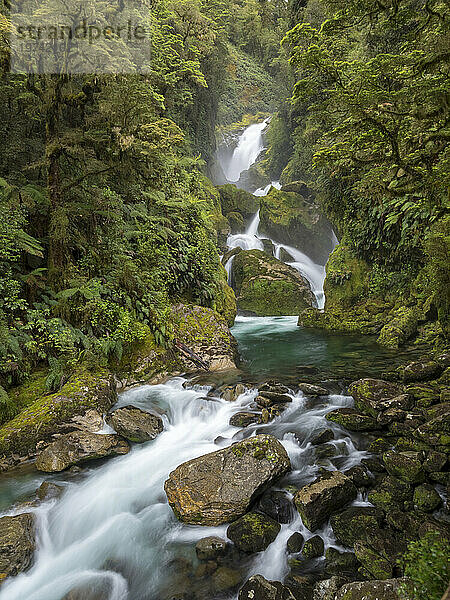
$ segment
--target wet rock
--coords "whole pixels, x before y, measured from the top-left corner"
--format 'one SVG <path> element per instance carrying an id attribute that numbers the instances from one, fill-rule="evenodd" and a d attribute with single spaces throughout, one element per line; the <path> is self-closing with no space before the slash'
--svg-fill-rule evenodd
<path id="1" fill-rule="evenodd" d="M 379 482 L 377 484 L 375 488 L 369 492 L 368 498 L 369 502 L 382 509 L 388 511 L 395 508 L 401 510 L 405 508 L 412 499 L 413 493 L 411 486 L 403 483 L 394 477 L 386 476 Z"/>
<path id="2" fill-rule="evenodd" d="M 450 403 L 436 405 L 427 411 L 427 415 L 428 419 L 426 423 L 420 425 L 414 433 L 415 437 L 431 445 L 448 447 L 450 443 Z"/>
<path id="3" fill-rule="evenodd" d="M 352 408 L 341 408 L 343 409 L 338 409 L 331 412 L 326 415 L 326 419 L 340 425 L 350 431 L 369 431 L 379 429 L 381 425 L 377 424 L 377 420 Z"/>
<path id="4" fill-rule="evenodd" d="M 290 461 L 285 449 L 274 437 L 267 435 L 259 435 L 234 444 L 231 446 L 186 462 L 173 471 L 165 483 L 165 489 L 169 503 L 177 517 L 183 522 L 199 525 L 218 525 L 236 520 L 246 512 L 251 502 L 277 479 L 290 470 Z"/>
<path id="5" fill-rule="evenodd" d="M 117 433 L 131 442 L 142 443 L 155 439 L 163 430 L 163 422 L 160 416 L 151 414 L 133 406 L 128 406 L 117 409 L 107 417 L 108 424 L 114 428 Z"/>
<path id="6" fill-rule="evenodd" d="M 368 379 L 362 379 L 352 383 L 349 388 L 349 394 L 354 397 L 356 409 L 372 416 L 375 418 L 383 407 L 379 404 L 385 402 L 400 395 L 401 391 L 400 387 L 396 384 L 380 380 L 366 378 Z"/>
<path id="7" fill-rule="evenodd" d="M 302 555 L 308 560 L 322 556 L 324 553 L 324 544 L 323 540 L 320 536 L 316 535 L 308 539 L 304 544 L 302 551 Z"/>
<path id="8" fill-rule="evenodd" d="M 356 488 L 349 478 L 339 471 L 335 471 L 326 473 L 316 481 L 304 487 L 296 493 L 294 500 L 296 506 L 306 527 L 312 532 L 316 529 L 334 512 L 338 510 L 356 498 L 357 492 Z"/>
<path id="9" fill-rule="evenodd" d="M 209 576 L 217 570 L 218 564 L 214 561 L 206 561 L 208 562 L 203 562 L 199 564 L 195 570 L 194 576 L 201 579 Z"/>
<path id="10" fill-rule="evenodd" d="M 230 568 L 226 566 L 220 566 L 214 573 L 212 577 L 212 582 L 213 588 L 215 592 L 222 593 L 231 590 L 236 587 L 240 584 L 242 580 L 242 576 L 240 572 L 234 569 Z"/>
<path id="11" fill-rule="evenodd" d="M 330 520 L 333 531 L 338 542 L 347 547 L 352 547 L 356 541 L 369 539 L 372 532 L 378 530 L 383 520 L 384 515 L 382 510 L 369 506 L 352 506 L 342 512 L 332 515 Z"/>
<path id="12" fill-rule="evenodd" d="M 414 503 L 417 508 L 426 512 L 432 512 L 438 508 L 441 504 L 442 500 L 439 494 L 432 485 L 428 484 L 423 484 L 415 488 L 413 498 Z"/>
<path id="13" fill-rule="evenodd" d="M 260 575 L 255 575 L 248 580 L 241 589 L 239 593 L 239 600 L 296 600 L 296 599 L 289 587 L 285 586 L 280 582 L 269 581 Z"/>
<path id="14" fill-rule="evenodd" d="M 402 535 L 406 536 L 407 540 L 415 540 L 420 538 L 419 530 L 423 522 L 423 517 L 416 514 L 418 513 L 410 512 L 405 512 L 391 508 L 386 515 L 386 521 L 391 527 L 401 532 Z"/>
<path id="15" fill-rule="evenodd" d="M 357 574 L 360 563 L 352 552 L 342 552 L 332 547 L 327 549 L 325 557 L 326 561 L 325 570 L 328 575 L 334 575 L 347 576 L 352 578 Z"/>
<path id="16" fill-rule="evenodd" d="M 271 392 L 281 394 L 287 394 L 289 393 L 289 389 L 285 386 L 282 384 L 278 382 L 273 380 L 269 380 L 259 387 L 259 392 L 262 393 L 267 392 Z"/>
<path id="17" fill-rule="evenodd" d="M 341 587 L 346 583 L 348 583 L 348 579 L 338 576 L 334 576 L 329 579 L 318 582 L 314 587 L 313 600 L 334 600 L 336 594 Z"/>
<path id="18" fill-rule="evenodd" d="M 260 250 L 243 250 L 234 257 L 233 268 L 234 285 L 236 292 L 239 307 L 260 316 L 297 315 L 304 309 L 315 305 L 315 299 L 309 283 L 297 270 Z"/>
<path id="19" fill-rule="evenodd" d="M 301 551 L 304 543 L 304 538 L 302 534 L 298 532 L 295 532 L 288 538 L 287 543 L 287 549 L 290 554 L 297 553 Z"/>
<path id="20" fill-rule="evenodd" d="M 130 449 L 128 443 L 117 435 L 102 435 L 79 431 L 62 436 L 38 454 L 36 461 L 36 468 L 41 471 L 48 472 L 57 472 L 62 471 L 75 464 L 95 459 L 124 454 L 128 453 Z"/>
<path id="21" fill-rule="evenodd" d="M 427 381 L 437 377 L 442 372 L 442 368 L 437 362 L 424 360 L 426 361 L 419 361 L 413 362 L 406 366 L 403 371 L 403 381 L 406 383 L 421 381 Z"/>
<path id="22" fill-rule="evenodd" d="M 430 451 L 427 456 L 423 464 L 424 469 L 428 472 L 436 472 L 443 471 L 447 463 L 447 457 L 443 452 Z"/>
<path id="23" fill-rule="evenodd" d="M 225 400 L 230 402 L 234 402 L 239 396 L 245 392 L 245 386 L 241 384 L 237 384 L 236 386 L 229 388 L 228 388 L 223 392 L 222 397 Z"/>
<path id="24" fill-rule="evenodd" d="M 230 418 L 229 425 L 237 427 L 244 428 L 254 424 L 257 424 L 261 422 L 261 413 L 255 413 L 242 411 L 237 413 Z"/>
<path id="25" fill-rule="evenodd" d="M 45 501 L 56 498 L 60 497 L 64 490 L 64 487 L 48 481 L 44 481 L 38 489 L 36 493 L 38 497 L 41 501 Z"/>
<path id="26" fill-rule="evenodd" d="M 14 576 L 30 568 L 32 563 L 35 549 L 34 515 L 26 513 L 15 516 L 8 516 L 0 518 L 0 573 L 6 576 Z"/>
<path id="27" fill-rule="evenodd" d="M 311 444 L 314 445 L 320 445 L 328 442 L 334 439 L 334 432 L 330 429 L 328 428 L 323 430 L 316 434 L 314 436 L 311 440 Z"/>
<path id="28" fill-rule="evenodd" d="M 214 536 L 210 536 L 201 539 L 197 542 L 195 547 L 197 556 L 199 560 L 206 561 L 214 560 L 222 556 L 226 553 L 227 547 L 227 542 L 221 538 Z"/>
<path id="29" fill-rule="evenodd" d="M 282 403 L 283 404 L 292 402 L 292 398 L 286 394 L 277 392 L 267 391 L 260 391 L 259 395 L 256 400 L 259 405 L 265 407 L 271 406 L 274 404 Z"/>
<path id="30" fill-rule="evenodd" d="M 355 582 L 345 585 L 336 593 L 335 600 L 403 600 L 403 596 L 401 593 L 401 586 L 407 580 L 403 579 L 392 579 L 381 581 L 371 581 Z"/>
<path id="31" fill-rule="evenodd" d="M 284 524 L 289 523 L 293 520 L 294 514 L 294 507 L 289 497 L 285 492 L 281 491 L 270 490 L 263 495 L 258 505 L 259 510 L 280 523 Z"/>
<path id="32" fill-rule="evenodd" d="M 357 488 L 365 487 L 369 487 L 373 481 L 373 477 L 370 473 L 368 469 L 363 465 L 356 465 L 343 472 L 353 483 Z"/>
<path id="33" fill-rule="evenodd" d="M 395 408 L 403 410 L 408 410 L 412 408 L 414 404 L 414 399 L 411 394 L 402 394 L 396 397 L 380 402 L 378 407 L 382 410 L 386 410 L 390 409 Z"/>
<path id="34" fill-rule="evenodd" d="M 421 384 L 417 383 L 412 385 L 408 385 L 406 388 L 407 393 L 414 399 L 415 406 L 422 408 L 426 408 L 431 406 L 439 402 L 439 396 L 440 394 L 438 386 L 431 384 Z"/>
<path id="35" fill-rule="evenodd" d="M 298 386 L 299 390 L 308 396 L 329 396 L 329 391 L 324 388 L 319 386 L 306 383 L 299 383 Z"/>
<path id="36" fill-rule="evenodd" d="M 265 550 L 276 538 L 281 528 L 280 524 L 266 515 L 254 512 L 246 514 L 242 517 L 230 525 L 227 530 L 227 536 L 235 545 L 240 550 L 249 554 Z"/>
<path id="37" fill-rule="evenodd" d="M 425 476 L 422 464 L 420 460 L 420 454 L 416 452 L 399 452 L 389 451 L 383 455 L 383 460 L 389 474 L 400 479 L 402 481 L 406 483 L 420 483 L 424 481 Z"/>
<path id="38" fill-rule="evenodd" d="M 362 565 L 365 571 L 371 575 L 374 579 L 388 579 L 394 575 L 398 558 L 406 551 L 406 546 L 400 537 L 396 533 L 389 530 L 378 529 L 376 532 L 372 532 L 371 536 L 365 542 L 357 541 L 354 546 L 355 554 L 358 560 Z"/>
<path id="39" fill-rule="evenodd" d="M 372 453 L 377 454 L 381 454 L 392 448 L 392 441 L 382 438 L 377 438 L 369 444 L 367 450 Z"/>
<path id="40" fill-rule="evenodd" d="M 316 458 L 320 460 L 337 456 L 338 452 L 338 450 L 335 445 L 331 444 L 324 444 L 320 446 L 316 446 L 315 452 Z"/>

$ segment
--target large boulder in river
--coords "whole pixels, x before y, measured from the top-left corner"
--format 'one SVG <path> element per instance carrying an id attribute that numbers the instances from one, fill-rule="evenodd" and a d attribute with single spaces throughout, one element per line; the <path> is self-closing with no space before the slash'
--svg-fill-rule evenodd
<path id="1" fill-rule="evenodd" d="M 54 434 L 58 432 L 63 424 L 71 423 L 71 428 L 75 428 L 72 422 L 73 417 L 84 415 L 88 411 L 93 409 L 101 413 L 108 412 L 117 400 L 116 384 L 113 375 L 105 370 L 99 370 L 92 372 L 85 369 L 80 369 L 73 374 L 65 385 L 56 393 L 49 395 L 39 395 L 16 417 L 4 425 L 0 430 L 0 454 L 16 453 L 23 456 L 35 452 L 37 443 L 41 441 L 49 441 Z"/>
<path id="2" fill-rule="evenodd" d="M 62 436 L 38 454 L 36 461 L 36 468 L 41 471 L 48 472 L 60 472 L 72 466 L 86 461 L 124 454 L 128 453 L 130 449 L 129 444 L 123 439 L 117 435 L 105 434 L 96 434 L 83 431 L 76 431 Z"/>
<path id="3" fill-rule="evenodd" d="M 165 489 L 169 503 L 177 517 L 185 523 L 200 525 L 214 526 L 234 521 L 245 514 L 253 500 L 264 491 L 277 479 L 290 470 L 290 460 L 284 448 L 277 439 L 269 435 L 259 435 L 234 444 L 229 447 L 194 459 L 182 464 L 169 475 L 169 479 L 165 483 Z"/>
<path id="4" fill-rule="evenodd" d="M 277 241 L 285 243 L 298 249 L 318 264 L 325 265 L 335 245 L 335 239 L 331 223 L 321 214 L 317 205 L 307 200 L 300 193 L 281 191 L 273 187 L 266 196 L 261 198 L 260 219 L 260 232 Z"/>
<path id="5" fill-rule="evenodd" d="M 296 315 L 303 310 L 315 305 L 315 299 L 308 282 L 297 270 L 260 250 L 248 250 L 239 252 L 235 257 L 233 264 L 233 275 L 238 304 L 239 308 L 253 313 L 259 316 L 277 316 Z"/>
<path id="6" fill-rule="evenodd" d="M 159 433 L 163 432 L 163 423 L 161 417 L 144 411 L 134 406 L 128 406 L 114 410 L 107 418 L 107 421 L 115 430 L 118 434 L 130 441 L 138 443 L 143 443 L 147 441 L 155 439 Z"/>
<path id="7" fill-rule="evenodd" d="M 15 516 L 8 516 L 0 518 L 0 583 L 2 576 L 14 576 L 27 569 L 31 566 L 35 549 L 34 515 L 26 513 Z"/>
<path id="8" fill-rule="evenodd" d="M 322 525 L 332 513 L 337 511 L 348 503 L 354 500 L 357 495 L 357 489 L 350 479 L 342 473 L 338 471 L 326 473 L 314 482 L 303 487 L 295 494 L 294 501 L 296 506 L 302 518 L 303 523 L 310 531 L 314 531 Z"/>

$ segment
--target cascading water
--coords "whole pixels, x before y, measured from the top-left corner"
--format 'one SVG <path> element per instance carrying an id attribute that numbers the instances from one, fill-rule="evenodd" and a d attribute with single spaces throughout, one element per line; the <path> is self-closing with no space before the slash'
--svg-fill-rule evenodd
<path id="1" fill-rule="evenodd" d="M 245 129 L 239 140 L 238 144 L 231 158 L 227 164 L 222 165 L 223 170 L 228 181 L 233 182 L 237 182 L 242 172 L 249 169 L 251 165 L 253 165 L 264 148 L 263 133 L 269 122 L 269 118 L 261 123 L 254 124 Z"/>
<path id="2" fill-rule="evenodd" d="M 174 560 L 181 558 L 196 561 L 192 548 L 198 539 L 211 535 L 226 536 L 226 527 L 215 528 L 184 526 L 177 521 L 167 503 L 163 489 L 164 482 L 170 471 L 184 461 L 207 453 L 257 432 L 269 433 L 280 439 L 290 456 L 293 469 L 283 483 L 300 486 L 314 479 L 318 468 L 310 439 L 326 426 L 334 429 L 336 439 L 331 443 L 335 446 L 341 469 L 349 468 L 360 461 L 366 454 L 357 450 L 350 439 L 339 427 L 324 420 L 326 413 L 338 407 L 351 406 L 352 400 L 344 396 L 330 396 L 327 400 L 310 407 L 302 393 L 292 394 L 292 402 L 284 413 L 273 422 L 266 425 L 252 426 L 242 431 L 228 424 L 230 417 L 240 410 L 251 408 L 258 390 L 248 390 L 232 403 L 213 396 L 206 398 L 208 388 L 185 389 L 183 379 L 176 378 L 164 385 L 144 386 L 127 392 L 120 397 L 119 405 L 132 404 L 145 410 L 154 410 L 163 415 L 165 430 L 154 441 L 135 447 L 128 455 L 112 460 L 102 467 L 90 470 L 81 483 L 67 482 L 62 499 L 50 501 L 30 510 L 36 514 L 39 530 L 38 548 L 35 564 L 30 571 L 4 583 L 0 591 L 0 600 L 60 600 L 73 589 L 81 590 L 83 599 L 91 599 L 93 591 L 99 591 L 101 600 L 145 600 L 170 598 L 179 593 L 177 571 Z M 285 543 L 291 532 L 301 531 L 306 539 L 312 536 L 298 517 L 291 523 L 283 526 L 280 534 L 265 552 L 257 554 L 241 573 L 243 579 L 254 572 L 279 581 L 286 575 L 288 567 Z M 326 546 L 338 547 L 330 531 L 326 526 L 321 533 Z M 337 468 L 329 460 L 329 469 Z"/>

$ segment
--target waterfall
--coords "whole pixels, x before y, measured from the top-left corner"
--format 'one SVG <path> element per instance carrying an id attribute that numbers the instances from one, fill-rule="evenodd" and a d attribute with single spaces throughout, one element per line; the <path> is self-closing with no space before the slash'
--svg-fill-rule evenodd
<path id="1" fill-rule="evenodd" d="M 232 156 L 227 165 L 222 165 L 223 170 L 228 181 L 233 182 L 237 182 L 242 172 L 249 169 L 256 161 L 259 155 L 264 148 L 263 133 L 269 122 L 269 118 L 261 123 L 254 124 L 245 129 L 239 140 L 238 144 Z"/>

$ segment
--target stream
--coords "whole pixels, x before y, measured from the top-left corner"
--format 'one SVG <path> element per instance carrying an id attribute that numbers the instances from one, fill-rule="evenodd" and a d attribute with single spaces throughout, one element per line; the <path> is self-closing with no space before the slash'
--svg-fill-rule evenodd
<path id="1" fill-rule="evenodd" d="M 67 596 L 67 600 L 150 600 L 236 598 L 236 591 L 211 590 L 209 582 L 194 575 L 198 563 L 194 548 L 196 541 L 210 535 L 226 536 L 226 526 L 214 528 L 182 525 L 175 517 L 166 500 L 163 484 L 171 471 L 184 461 L 209 453 L 257 433 L 270 433 L 282 442 L 292 462 L 292 472 L 277 484 L 277 490 L 299 488 L 314 479 L 320 467 L 345 471 L 368 456 L 364 437 L 350 434 L 325 419 L 325 415 L 336 408 L 352 406 L 353 400 L 345 395 L 341 378 L 352 368 L 355 375 L 392 368 L 394 356 L 366 338 L 303 330 L 297 326 L 295 317 L 239 317 L 232 331 L 238 341 L 242 358 L 241 373 L 233 375 L 235 383 L 242 380 L 246 389 L 235 402 L 227 402 L 221 396 L 220 382 L 199 383 L 179 376 L 159 385 L 136 387 L 120 395 L 118 406 L 132 405 L 162 415 L 165 430 L 153 441 L 134 446 L 129 454 L 85 467 L 80 473 L 65 472 L 52 477 L 38 472 L 30 465 L 0 477 L 0 509 L 3 515 L 34 511 L 38 525 L 38 544 L 34 566 L 27 572 L 5 582 L 0 589 L 0 600 L 61 600 Z M 229 563 L 240 572 L 241 581 L 258 572 L 271 580 L 283 580 L 289 571 L 286 541 L 293 532 L 301 532 L 306 539 L 312 537 L 296 512 L 290 523 L 284 524 L 276 540 L 263 552 Z M 253 425 L 243 429 L 229 425 L 230 418 L 239 411 L 253 409 L 259 383 L 270 377 L 289 385 L 292 402 L 282 414 L 266 425 Z M 254 162 L 263 147 L 261 124 L 246 129 L 227 169 L 228 177 L 237 177 L 250 161 Z M 324 267 L 313 263 L 305 254 L 273 241 L 277 252 L 283 247 L 292 258 L 292 263 L 310 282 L 319 306 L 323 306 Z M 257 213 L 244 233 L 229 237 L 228 247 L 261 248 Z M 36 504 L 34 492 L 45 479 L 65 487 L 61 498 Z M 329 396 L 311 399 L 294 388 L 298 381 L 319 381 L 330 390 Z M 330 451 L 319 458 L 310 440 L 325 427 L 334 430 L 335 439 L 325 444 Z M 321 571 L 324 557 L 303 563 L 299 572 Z M 319 533 L 326 546 L 339 548 L 327 524 Z M 359 497 L 355 503 L 364 504 L 366 498 Z M 255 191 L 259 195 L 267 193 L 267 189 Z M 25 508 L 20 502 L 30 502 Z"/>

